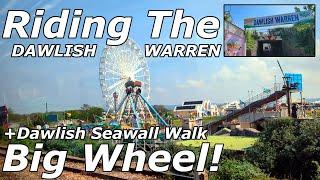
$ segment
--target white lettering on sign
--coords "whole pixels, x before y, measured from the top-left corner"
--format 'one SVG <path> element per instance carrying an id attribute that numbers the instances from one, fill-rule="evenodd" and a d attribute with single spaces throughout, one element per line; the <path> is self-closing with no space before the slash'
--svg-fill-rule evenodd
<path id="1" fill-rule="evenodd" d="M 272 16 L 259 17 L 253 18 L 249 18 L 244 20 L 244 27 L 247 28 L 257 27 L 270 26 L 288 24 L 292 24 L 300 22 L 304 22 L 313 19 L 314 17 L 313 13 L 310 11 L 302 11 L 300 12 L 290 13 Z"/>

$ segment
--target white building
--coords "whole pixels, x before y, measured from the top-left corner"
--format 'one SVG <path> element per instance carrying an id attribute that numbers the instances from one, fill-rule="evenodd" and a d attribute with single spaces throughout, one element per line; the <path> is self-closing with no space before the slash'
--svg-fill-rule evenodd
<path id="1" fill-rule="evenodd" d="M 242 108 L 241 106 L 241 102 L 239 101 L 235 101 L 228 103 L 222 106 L 221 111 L 222 115 L 226 115 L 227 114 L 232 113 L 236 110 L 238 110 Z"/>
<path id="2" fill-rule="evenodd" d="M 200 100 L 196 101 L 187 101 L 183 102 L 181 106 L 176 106 L 174 110 L 175 115 L 182 118 L 188 118 L 193 117 L 199 119 L 205 116 L 216 116 L 220 115 L 219 110 L 217 105 L 213 104 L 208 100 Z"/>

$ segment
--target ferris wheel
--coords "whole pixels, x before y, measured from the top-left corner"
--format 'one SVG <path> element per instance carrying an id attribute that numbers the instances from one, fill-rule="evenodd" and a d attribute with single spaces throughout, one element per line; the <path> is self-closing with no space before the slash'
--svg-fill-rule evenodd
<path id="1" fill-rule="evenodd" d="M 108 113 L 110 109 L 114 108 L 116 109 L 121 106 L 121 101 L 116 101 L 115 98 L 121 100 L 126 96 L 126 89 L 125 84 L 129 81 L 140 81 L 142 84 L 141 88 L 143 97 L 144 97 L 148 100 L 150 97 L 150 74 L 146 59 L 145 58 L 137 44 L 132 40 L 128 39 L 125 43 L 119 46 L 106 46 L 103 52 L 103 54 L 100 60 L 99 73 L 100 83 L 103 96 L 106 103 Z"/>

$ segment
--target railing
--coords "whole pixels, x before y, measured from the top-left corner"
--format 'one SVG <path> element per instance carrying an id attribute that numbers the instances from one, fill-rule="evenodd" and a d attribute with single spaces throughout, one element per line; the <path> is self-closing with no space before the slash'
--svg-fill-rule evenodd
<path id="1" fill-rule="evenodd" d="M 275 86 L 269 89 L 266 89 L 269 91 L 265 91 L 256 95 L 252 97 L 251 97 L 245 101 L 244 100 L 244 105 L 246 106 L 252 103 L 253 102 L 269 97 L 269 96 L 277 91 L 281 91 L 283 87 L 283 84 L 279 83 L 277 83 L 273 85 Z"/>
<path id="2" fill-rule="evenodd" d="M 222 117 L 219 121 L 215 121 L 207 124 L 208 127 L 214 124 L 220 123 L 224 121 L 229 121 L 237 117 L 246 113 L 250 113 L 250 106 L 252 105 L 254 109 L 262 105 L 254 102 L 265 99 L 275 93 L 275 92 L 282 91 L 283 87 L 283 85 L 279 83 L 280 84 L 275 84 L 273 88 L 269 89 L 267 90 L 269 91 L 265 91 L 251 98 L 244 102 L 244 108 L 236 110 Z M 279 115 L 277 114 L 269 114 L 268 116 Z M 271 102 L 267 100 L 266 102 L 260 102 L 262 103 Z M 280 99 L 280 95 L 281 95 L 280 93 L 279 97 Z M 277 99 L 276 97 L 275 99 Z M 266 113 L 265 115 L 267 115 Z"/>

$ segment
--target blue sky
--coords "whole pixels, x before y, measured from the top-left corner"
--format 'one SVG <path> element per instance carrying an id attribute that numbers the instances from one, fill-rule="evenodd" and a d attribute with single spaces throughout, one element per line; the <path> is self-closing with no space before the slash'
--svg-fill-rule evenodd
<path id="1" fill-rule="evenodd" d="M 0 105 L 4 101 L 17 112 L 26 112 L 45 111 L 44 104 L 47 100 L 50 110 L 56 110 L 77 108 L 86 103 L 92 105 L 104 106 L 99 84 L 98 73 L 99 59 L 107 37 L 100 39 L 92 39 L 86 40 L 76 39 L 71 43 L 95 43 L 99 46 L 96 58 L 78 59 L 59 59 L 55 58 L 25 59 L 13 59 L 8 57 L 13 43 L 23 43 L 27 44 L 34 43 L 70 43 L 68 39 L 62 40 L 47 40 L 43 38 L 36 40 L 21 40 L 14 37 L 10 40 L 0 39 Z M 175 58 L 152 58 L 148 59 L 151 76 L 151 103 L 156 104 L 180 104 L 183 100 L 204 99 L 209 99 L 217 103 L 221 103 L 241 99 L 247 99 L 249 90 L 253 90 L 258 93 L 265 87 L 271 87 L 274 81 L 274 74 L 280 82 L 280 75 L 275 58 L 221 58 L 192 58 L 187 59 Z M 42 1 L 28 0 L 21 1 L 15 0 L 0 0 L 0 33 L 2 34 L 7 10 L 14 9 L 20 9 L 27 10 L 30 14 L 34 14 L 36 8 L 46 8 L 46 17 L 60 14 L 62 8 L 77 9 L 84 9 L 83 16 L 104 16 L 107 21 L 116 16 L 132 16 L 133 20 L 130 35 L 139 45 L 161 43 L 167 44 L 182 43 L 223 43 L 223 26 L 220 27 L 218 38 L 207 40 L 200 39 L 196 36 L 187 40 L 180 38 L 175 40 L 169 39 L 172 19 L 165 21 L 163 31 L 160 39 L 150 39 L 153 20 L 147 17 L 147 10 L 152 9 L 161 10 L 168 9 L 173 10 L 179 8 L 185 8 L 185 15 L 191 15 L 197 20 L 205 16 L 215 16 L 222 20 L 223 14 L 223 4 L 241 3 L 241 1 L 214 1 L 210 0 L 204 1 L 132 1 L 128 0 L 120 1 L 87 1 L 71 0 L 67 1 L 57 0 L 46 0 Z M 320 67 L 319 61 L 314 58 L 279 58 L 285 69 L 292 72 L 299 72 L 304 73 L 305 83 L 305 97 L 320 97 L 319 81 L 311 77 L 320 75 L 318 72 Z M 288 7 L 283 9 L 275 8 L 260 10 L 245 11 L 240 9 L 231 9 L 232 13 L 241 14 L 240 19 L 244 16 L 265 16 L 268 11 L 272 14 L 287 13 Z M 293 3 L 317 3 L 313 1 L 289 1 Z M 265 3 L 286 3 L 286 1 L 272 0 Z M 245 1 L 250 4 L 257 1 Z M 319 14 L 316 22 L 319 24 Z M 241 22 L 235 18 L 234 22 Z M 319 49 L 319 41 L 317 40 L 317 46 Z"/>

